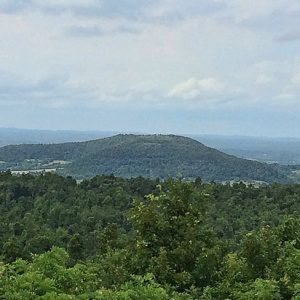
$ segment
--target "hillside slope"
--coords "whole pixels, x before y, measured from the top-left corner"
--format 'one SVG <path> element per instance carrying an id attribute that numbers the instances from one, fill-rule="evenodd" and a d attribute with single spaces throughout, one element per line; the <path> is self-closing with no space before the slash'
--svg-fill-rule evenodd
<path id="1" fill-rule="evenodd" d="M 201 143 L 190 138 L 171 135 L 117 135 L 112 137 L 85 142 L 42 145 L 21 145 L 7 146 L 0 148 L 0 169 L 10 168 L 19 170 L 24 169 L 37 169 L 54 167 L 58 173 L 74 176 L 78 178 L 90 177 L 99 174 L 108 174 L 112 173 L 119 176 L 128 177 L 136 176 L 157 177 L 164 178 L 168 176 L 174 176 L 181 175 L 186 178 L 200 177 L 206 180 L 214 180 L 218 181 L 238 179 L 243 180 L 258 180 L 270 182 L 286 180 L 285 172 L 277 166 L 241 159 L 221 152 L 215 149 L 207 147 Z"/>

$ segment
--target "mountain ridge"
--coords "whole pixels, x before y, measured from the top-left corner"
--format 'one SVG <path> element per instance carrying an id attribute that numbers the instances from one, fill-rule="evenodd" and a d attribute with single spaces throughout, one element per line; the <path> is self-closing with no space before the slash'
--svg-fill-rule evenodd
<path id="1" fill-rule="evenodd" d="M 257 180 L 271 182 L 287 180 L 286 175 L 279 167 L 236 157 L 207 146 L 200 142 L 191 138 L 177 135 L 165 135 L 161 134 L 149 135 L 119 134 L 114 136 L 82 142 L 71 142 L 56 144 L 30 144 L 5 146 L 0 148 L 0 161 L 3 161 L 2 168 L 23 169 L 29 165 L 33 168 L 42 168 L 53 161 L 65 161 L 69 163 L 57 167 L 57 172 L 66 175 L 70 175 L 80 178 L 91 177 L 98 174 L 113 174 L 125 177 L 133 177 L 140 176 L 165 178 L 169 176 L 173 177 L 179 174 L 186 178 L 193 178 L 200 177 L 206 180 Z"/>

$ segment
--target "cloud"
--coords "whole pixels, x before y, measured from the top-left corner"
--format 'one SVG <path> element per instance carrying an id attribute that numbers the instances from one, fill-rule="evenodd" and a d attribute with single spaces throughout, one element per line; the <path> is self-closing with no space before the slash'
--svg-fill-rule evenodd
<path id="1" fill-rule="evenodd" d="M 78 17 L 87 19 L 98 18 L 122 18 L 133 22 L 152 23 L 156 22 L 164 25 L 184 20 L 193 16 L 211 14 L 220 10 L 225 5 L 218 0 L 189 0 L 188 2 L 184 0 L 122 0 L 73 0 L 2 0 L 0 4 L 0 11 L 10 14 L 16 14 L 24 11 L 29 12 L 40 12 L 49 15 L 54 15 L 71 14 Z"/>
<path id="2" fill-rule="evenodd" d="M 281 107 L 289 108 L 293 107 L 293 110 L 298 110 L 300 106 L 299 107 L 300 91 L 300 73 L 297 73 L 292 75 L 288 81 L 281 87 L 277 97 L 278 100 L 276 104 L 283 106 Z"/>
<path id="3" fill-rule="evenodd" d="M 18 13 L 22 11 L 39 11 L 48 14 L 60 14 L 71 13 L 78 16 L 93 17 L 119 17 L 117 16 L 132 18 L 138 17 L 146 7 L 155 4 L 161 1 L 154 0 L 150 2 L 146 0 L 122 0 L 124 1 L 115 0 L 64 0 L 2 0 L 0 4 L 0 10 L 5 13 Z"/>
<path id="4" fill-rule="evenodd" d="M 291 83 L 296 86 L 300 89 L 300 73 L 298 73 L 294 75 L 291 79 Z"/>
<path id="5" fill-rule="evenodd" d="M 66 36 L 73 37 L 91 37 L 102 36 L 106 33 L 98 27 L 96 26 L 72 26 L 68 28 L 65 30 Z"/>
<path id="6" fill-rule="evenodd" d="M 172 87 L 163 100 L 167 103 L 171 101 L 173 105 L 181 106 L 189 110 L 196 110 L 201 109 L 214 110 L 223 109 L 231 107 L 232 108 L 251 106 L 253 101 L 248 92 L 241 87 L 237 87 L 232 84 L 221 82 L 212 77 L 207 77 L 199 79 L 193 77 Z"/>
<path id="7" fill-rule="evenodd" d="M 2 0 L 0 4 L 0 11 L 7 13 L 13 14 L 14 13 L 18 13 L 24 11 L 32 11 L 39 10 L 47 13 L 47 11 L 50 13 L 55 11 L 58 12 L 65 12 L 68 10 L 83 8 L 87 8 L 92 7 L 97 4 L 98 1 L 90 0 L 32 0 Z"/>
<path id="8" fill-rule="evenodd" d="M 65 75 L 58 75 L 45 78 L 35 81 L 17 77 L 17 76 L 10 74 L 3 74 L 0 77 L 0 104 L 5 106 L 24 105 L 29 106 L 31 105 L 43 107 L 66 107 L 75 105 L 86 101 L 91 100 L 95 97 L 93 90 L 87 90 L 69 85 L 69 77 Z"/>
<path id="9" fill-rule="evenodd" d="M 274 80 L 275 79 L 271 76 L 267 74 L 261 73 L 262 74 L 258 74 L 258 75 L 255 82 L 256 83 L 259 85 L 264 85 L 272 83 Z"/>
<path id="10" fill-rule="evenodd" d="M 96 4 L 96 3 L 100 1 L 90 0 L 31 0 L 31 2 L 37 5 L 60 6 L 70 6 L 75 5 L 88 6 Z M 27 1 L 29 0 L 24 0 Z M 30 3 L 30 0 L 29 1 Z"/>
<path id="11" fill-rule="evenodd" d="M 278 98 L 284 100 L 293 100 L 295 99 L 295 95 L 294 94 L 286 93 L 282 93 L 278 95 Z"/>
<path id="12" fill-rule="evenodd" d="M 17 0 L 11 1 L 7 0 L 3 0 L 0 4 L 0 11 L 2 11 L 4 13 L 17 13 L 21 11 L 25 10 L 32 5 L 32 1 L 31 0 L 25 1 L 27 0 L 21 0 L 15 1 Z"/>
<path id="13" fill-rule="evenodd" d="M 154 104 L 158 105 L 165 103 L 163 91 L 147 84 L 140 83 L 135 86 L 129 86 L 125 88 L 106 90 L 102 90 L 100 86 L 94 87 L 81 85 L 73 81 L 69 75 L 63 74 L 58 74 L 35 80 L 18 76 L 10 73 L 0 72 L 0 107 L 26 107 L 26 109 L 33 108 L 61 108 L 66 109 L 74 107 L 77 109 L 98 109 L 102 107 L 114 106 L 139 107 L 148 107 Z"/>
<path id="14" fill-rule="evenodd" d="M 291 31 L 284 34 L 283 34 L 275 39 L 276 41 L 281 42 L 285 42 L 300 41 L 300 31 L 298 30 L 294 31 Z"/>
<path id="15" fill-rule="evenodd" d="M 134 28 L 127 27 L 125 26 L 121 26 L 111 29 L 107 29 L 105 30 L 98 26 L 71 26 L 67 28 L 65 32 L 66 36 L 70 37 L 83 38 L 87 38 L 105 36 L 123 34 L 138 34 L 141 32 L 140 31 Z"/>
<path id="16" fill-rule="evenodd" d="M 186 81 L 180 83 L 171 89 L 169 93 L 169 97 L 177 97 L 185 99 L 193 99 L 200 96 L 205 97 L 214 95 L 218 94 L 222 91 L 223 87 L 222 86 L 216 79 L 212 78 L 207 78 L 199 79 L 195 78 L 191 78 Z"/>
<path id="17" fill-rule="evenodd" d="M 290 0 L 289 6 L 285 3 L 287 2 L 283 0 L 264 0 L 256 1 L 255 5 L 253 5 L 253 0 L 218 0 L 222 3 L 226 5 L 227 10 L 224 10 L 223 13 L 232 18 L 237 22 L 241 22 L 253 19 L 259 19 L 263 18 L 267 19 L 275 14 L 279 11 L 284 12 L 291 12 L 293 7 L 293 10 L 298 8 L 297 4 L 297 0 Z"/>

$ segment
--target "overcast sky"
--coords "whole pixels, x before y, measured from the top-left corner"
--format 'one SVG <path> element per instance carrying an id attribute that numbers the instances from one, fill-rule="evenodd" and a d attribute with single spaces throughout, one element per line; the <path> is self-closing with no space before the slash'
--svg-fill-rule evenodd
<path id="1" fill-rule="evenodd" d="M 55 129 L 106 130 L 167 133 L 199 133 L 281 136 L 300 136 L 300 0 L 85 0 L 0 0 L 0 127 L 9 127 Z"/>

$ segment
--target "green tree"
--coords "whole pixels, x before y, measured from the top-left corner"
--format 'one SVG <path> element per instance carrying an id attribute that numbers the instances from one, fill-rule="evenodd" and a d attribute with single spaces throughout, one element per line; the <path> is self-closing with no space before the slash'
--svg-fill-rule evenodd
<path id="1" fill-rule="evenodd" d="M 218 261 L 217 254 L 209 252 L 215 246 L 214 237 L 204 226 L 207 201 L 210 195 L 204 192 L 194 189 L 192 184 L 179 181 L 169 181 L 166 192 L 161 192 L 158 196 L 152 195 L 147 196 L 144 201 L 135 201 L 134 206 L 130 213 L 130 219 L 133 225 L 136 235 L 135 253 L 137 253 L 135 264 L 139 273 L 148 272 L 153 273 L 158 280 L 163 283 L 168 283 L 183 289 L 190 286 L 196 282 L 198 273 L 195 270 L 195 266 L 201 266 L 206 268 L 205 273 L 210 274 L 216 270 L 207 269 L 209 265 L 203 262 L 203 259 L 207 261 L 212 257 Z"/>

